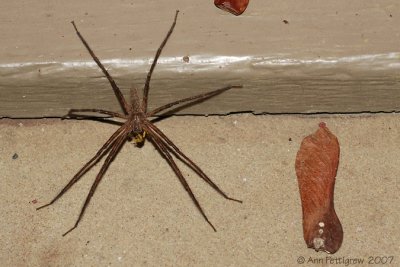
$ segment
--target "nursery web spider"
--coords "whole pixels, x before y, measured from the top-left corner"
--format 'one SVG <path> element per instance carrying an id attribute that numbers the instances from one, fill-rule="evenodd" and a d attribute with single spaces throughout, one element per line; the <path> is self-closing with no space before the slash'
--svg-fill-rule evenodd
<path id="1" fill-rule="evenodd" d="M 153 123 L 149 118 L 165 110 L 182 103 L 193 104 L 208 99 L 232 88 L 240 88 L 243 86 L 228 86 L 206 93 L 190 97 L 175 101 L 157 108 L 151 111 L 147 111 L 148 96 L 152 74 L 162 50 L 167 42 L 175 27 L 179 10 L 176 12 L 174 20 L 166 36 L 157 51 L 147 76 L 143 90 L 143 96 L 141 101 L 136 87 L 130 90 L 131 103 L 127 102 L 114 80 L 102 64 L 81 34 L 73 21 L 71 22 L 78 36 L 96 63 L 108 80 L 116 96 L 124 113 L 120 113 L 98 109 L 71 109 L 66 117 L 73 118 L 87 118 L 88 116 L 76 114 L 80 112 L 93 112 L 126 120 L 120 127 L 107 141 L 100 149 L 93 158 L 82 167 L 61 191 L 49 203 L 37 208 L 38 210 L 51 205 L 67 192 L 81 177 L 101 160 L 105 156 L 107 156 L 102 166 L 93 183 L 74 226 L 62 235 L 64 236 L 76 228 L 81 220 L 88 205 L 97 187 L 108 168 L 124 144 L 128 140 L 132 140 L 139 146 L 144 144 L 145 138 L 150 141 L 168 163 L 189 195 L 195 205 L 208 224 L 216 231 L 216 229 L 207 217 L 200 204 L 193 193 L 190 187 L 176 163 L 173 156 L 185 164 L 222 196 L 226 199 L 242 203 L 242 201 L 232 198 L 227 195 L 188 157 L 157 127 Z"/>

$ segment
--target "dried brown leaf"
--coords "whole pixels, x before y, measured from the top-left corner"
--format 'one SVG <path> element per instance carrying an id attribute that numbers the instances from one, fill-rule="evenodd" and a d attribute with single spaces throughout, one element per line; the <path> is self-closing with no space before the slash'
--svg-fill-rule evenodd
<path id="1" fill-rule="evenodd" d="M 342 227 L 334 208 L 334 191 L 335 179 L 338 167 L 340 150 L 338 139 L 330 132 L 325 123 L 319 123 L 319 129 L 313 134 L 308 136 L 302 141 L 301 146 L 297 154 L 295 166 L 299 187 L 302 205 L 303 217 L 303 232 L 306 243 L 309 248 L 313 248 L 317 251 L 322 250 L 328 253 L 334 253 L 340 248 L 343 238 L 343 232 Z"/>
<path id="2" fill-rule="evenodd" d="M 249 0 L 214 0 L 214 5 L 221 9 L 231 13 L 237 16 L 243 13 L 246 9 L 249 2 Z"/>

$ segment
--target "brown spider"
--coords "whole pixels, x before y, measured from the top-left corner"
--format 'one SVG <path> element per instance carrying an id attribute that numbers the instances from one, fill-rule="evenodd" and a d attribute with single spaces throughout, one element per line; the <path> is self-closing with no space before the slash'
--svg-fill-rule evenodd
<path id="1" fill-rule="evenodd" d="M 174 106 L 182 103 L 193 104 L 208 99 L 232 88 L 240 88 L 243 86 L 227 86 L 223 88 L 206 93 L 178 100 L 165 105 L 148 112 L 147 107 L 150 80 L 158 59 L 167 41 L 172 33 L 177 21 L 178 11 L 176 11 L 174 20 L 166 36 L 158 49 L 153 62 L 147 76 L 143 90 L 143 96 L 141 102 L 136 88 L 130 89 L 131 103 L 127 103 L 123 95 L 112 77 L 101 63 L 78 30 L 74 22 L 71 22 L 78 36 L 94 60 L 107 78 L 123 110 L 123 114 L 115 112 L 98 109 L 71 109 L 66 117 L 73 118 L 85 118 L 89 117 L 73 113 L 86 112 L 95 112 L 113 117 L 121 118 L 126 120 L 118 130 L 112 135 L 91 160 L 84 165 L 54 199 L 47 204 L 37 208 L 38 210 L 51 205 L 56 201 L 65 193 L 88 171 L 101 160 L 104 156 L 108 154 L 87 196 L 75 225 L 62 235 L 64 236 L 76 228 L 81 220 L 86 209 L 97 187 L 108 168 L 126 141 L 132 139 L 139 146 L 143 145 L 146 138 L 151 142 L 172 168 L 197 208 L 210 226 L 216 231 L 216 229 L 209 220 L 174 160 L 172 155 L 190 168 L 200 177 L 226 199 L 242 203 L 242 201 L 229 197 L 188 157 L 157 127 L 148 118 Z"/>

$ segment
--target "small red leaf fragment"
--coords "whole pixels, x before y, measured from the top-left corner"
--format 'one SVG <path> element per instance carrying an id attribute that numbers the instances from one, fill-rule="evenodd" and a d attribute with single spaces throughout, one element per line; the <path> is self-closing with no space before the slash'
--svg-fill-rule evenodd
<path id="1" fill-rule="evenodd" d="M 237 16 L 242 14 L 246 9 L 249 2 L 249 0 L 214 0 L 214 5 L 223 10 L 231 13 Z"/>
<path id="2" fill-rule="evenodd" d="M 317 251 L 321 250 L 330 253 L 334 253 L 340 248 L 343 238 L 343 233 L 342 226 L 336 214 L 334 207 L 334 191 L 335 179 L 338 167 L 340 150 L 338 139 L 329 130 L 324 122 L 321 122 L 317 131 L 313 134 L 305 137 L 297 154 L 295 165 L 296 173 L 298 179 L 303 215 L 303 233 L 306 244 L 309 248 L 313 248 Z"/>

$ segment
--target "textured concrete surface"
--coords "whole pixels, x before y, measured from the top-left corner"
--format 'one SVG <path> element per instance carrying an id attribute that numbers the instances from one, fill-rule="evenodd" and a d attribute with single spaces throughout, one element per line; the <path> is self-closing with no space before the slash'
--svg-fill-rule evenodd
<path id="1" fill-rule="evenodd" d="M 91 121 L 28 120 L 0 120 L 0 226 L 0 262 L 2 266 L 298 266 L 302 256 L 306 262 L 303 266 L 343 266 L 351 260 L 360 258 L 366 267 L 371 257 L 394 256 L 391 267 L 399 264 L 400 214 L 399 209 L 400 145 L 400 119 L 399 114 L 346 116 L 257 116 L 244 114 L 220 117 L 171 117 L 158 123 L 159 127 L 219 185 L 230 195 L 243 200 L 241 205 L 224 199 L 186 168 L 182 169 L 205 211 L 218 230 L 214 233 L 203 219 L 168 165 L 148 142 L 140 149 L 129 143 L 125 145 L 100 184 L 79 227 L 65 237 L 60 236 L 73 225 L 99 166 L 91 171 L 53 206 L 39 211 L 34 209 L 52 199 L 85 162 L 89 160 L 113 132 L 117 126 Z M 341 154 L 335 192 L 335 207 L 344 229 L 344 241 L 338 253 L 331 255 L 307 249 L 302 234 L 300 199 L 294 167 L 295 157 L 302 139 L 316 130 L 320 121 L 325 121 L 332 132 L 338 137 L 341 147 Z"/>

